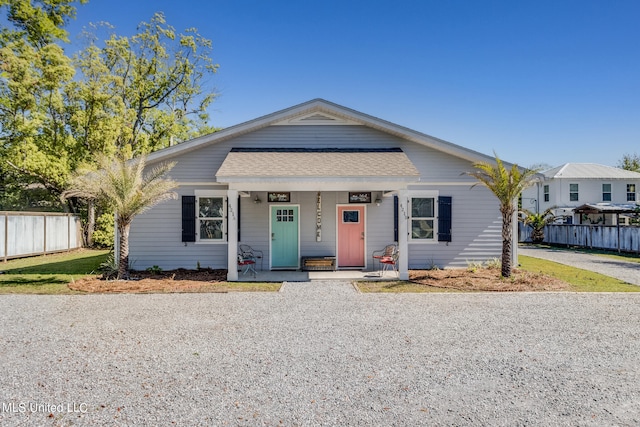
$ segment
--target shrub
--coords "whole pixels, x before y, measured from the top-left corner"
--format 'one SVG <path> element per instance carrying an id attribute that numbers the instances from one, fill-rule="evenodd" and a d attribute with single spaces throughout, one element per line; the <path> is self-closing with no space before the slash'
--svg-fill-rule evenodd
<path id="1" fill-rule="evenodd" d="M 94 245 L 98 247 L 109 248 L 113 248 L 114 244 L 114 236 L 115 232 L 114 223 L 114 218 L 113 213 L 102 213 L 96 220 L 96 228 L 93 234 Z"/>

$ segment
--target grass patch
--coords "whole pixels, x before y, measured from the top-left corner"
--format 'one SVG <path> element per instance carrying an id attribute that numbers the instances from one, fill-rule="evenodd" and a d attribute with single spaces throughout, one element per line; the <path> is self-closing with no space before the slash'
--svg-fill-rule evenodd
<path id="1" fill-rule="evenodd" d="M 561 264 L 546 260 L 520 255 L 519 258 L 520 268 L 524 270 L 547 275 L 555 277 L 570 284 L 572 291 L 581 292 L 640 292 L 640 286 L 632 285 L 617 279 L 597 273 Z"/>
<path id="2" fill-rule="evenodd" d="M 64 253 L 33 257 L 11 260 L 0 265 L 0 269 L 3 273 L 0 277 L 0 294 L 75 294 L 79 293 L 68 288 L 68 283 L 83 278 L 89 274 L 96 273 L 100 265 L 106 258 L 108 250 L 97 250 L 81 249 L 76 251 Z"/>
<path id="3" fill-rule="evenodd" d="M 548 249 L 559 250 L 571 252 L 575 252 L 601 256 L 621 261 L 640 263 L 640 255 L 635 253 L 623 252 L 619 253 L 615 250 L 593 249 L 578 247 L 569 247 L 557 245 L 553 245 L 541 244 L 537 245 L 529 244 L 523 244 L 523 247 L 536 247 Z"/>
<path id="4" fill-rule="evenodd" d="M 520 266 L 510 279 L 504 279 L 499 276 L 499 269 L 492 278 L 489 270 L 483 269 L 472 271 L 460 269 L 442 270 L 434 272 L 410 270 L 411 281 L 363 281 L 355 283 L 361 292 L 396 293 L 433 293 L 456 292 L 505 291 L 542 291 L 599 292 L 640 292 L 640 286 L 629 284 L 617 279 L 597 273 L 572 267 L 546 260 L 519 255 Z"/>

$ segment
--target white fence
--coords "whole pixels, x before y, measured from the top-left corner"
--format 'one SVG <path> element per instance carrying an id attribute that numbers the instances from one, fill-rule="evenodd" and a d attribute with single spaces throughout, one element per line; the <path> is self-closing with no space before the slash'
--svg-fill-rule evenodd
<path id="1" fill-rule="evenodd" d="M 615 250 L 640 253 L 640 227 L 628 226 L 578 225 L 546 225 L 544 231 L 545 239 L 545 243 L 592 248 Z M 530 236 L 531 228 L 520 224 L 520 230 L 519 241 L 524 242 L 531 242 Z"/>
<path id="2" fill-rule="evenodd" d="M 41 212 L 0 212 L 0 257 L 5 261 L 10 258 L 15 258 L 70 250 L 82 247 L 82 229 L 79 217 L 71 214 Z"/>

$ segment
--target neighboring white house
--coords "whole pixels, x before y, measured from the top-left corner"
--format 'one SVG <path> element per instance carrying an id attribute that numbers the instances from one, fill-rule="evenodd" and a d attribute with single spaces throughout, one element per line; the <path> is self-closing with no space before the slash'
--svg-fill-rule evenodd
<path id="1" fill-rule="evenodd" d="M 465 267 L 469 261 L 483 261 L 501 256 L 501 223 L 498 200 L 483 186 L 471 187 L 478 182 L 464 173 L 472 170 L 475 162 L 494 162 L 492 157 L 320 99 L 317 99 L 155 152 L 147 158 L 148 168 L 164 161 L 176 161 L 170 177 L 178 182 L 178 200 L 164 202 L 134 219 L 130 235 L 130 259 L 137 270 L 156 265 L 164 269 L 207 267 L 228 269 L 228 280 L 238 280 L 237 263 L 238 244 L 247 244 L 263 252 L 264 269 L 293 270 L 301 268 L 301 257 L 335 257 L 338 269 L 372 270 L 372 252 L 396 241 L 399 248 L 399 278 L 408 278 L 408 269 L 423 269 L 435 265 L 442 267 Z"/>
<path id="2" fill-rule="evenodd" d="M 551 207 L 555 207 L 554 211 L 555 215 L 564 217 L 566 223 L 616 225 L 616 216 L 601 214 L 578 214 L 573 212 L 574 208 L 588 204 L 604 206 L 604 210 L 634 206 L 640 202 L 638 195 L 640 188 L 640 173 L 609 166 L 592 163 L 568 163 L 543 172 L 544 179 L 522 192 L 522 207 L 531 211 L 542 212 Z M 621 217 L 621 224 L 627 220 Z"/>

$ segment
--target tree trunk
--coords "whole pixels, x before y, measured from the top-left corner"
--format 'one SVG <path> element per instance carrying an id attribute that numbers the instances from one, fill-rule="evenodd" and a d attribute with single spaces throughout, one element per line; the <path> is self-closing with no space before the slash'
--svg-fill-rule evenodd
<path id="1" fill-rule="evenodd" d="M 95 200 L 88 200 L 87 211 L 87 224 L 86 243 L 88 247 L 93 247 L 93 233 L 95 229 L 95 215 L 96 211 L 95 206 Z"/>
<path id="2" fill-rule="evenodd" d="M 544 240 L 544 228 L 534 228 L 531 234 L 531 238 L 532 242 L 538 244 L 543 242 Z"/>
<path id="3" fill-rule="evenodd" d="M 118 224 L 119 238 L 120 238 L 119 249 L 118 275 L 117 279 L 122 280 L 128 280 L 129 278 L 128 264 L 129 258 L 129 245 L 128 241 L 130 228 L 130 224 L 129 223 L 125 224 Z"/>
<path id="4" fill-rule="evenodd" d="M 501 209 L 502 215 L 502 249 L 501 272 L 501 276 L 506 278 L 511 277 L 512 269 L 512 264 L 511 260 L 512 256 L 512 225 L 514 209 Z"/>

